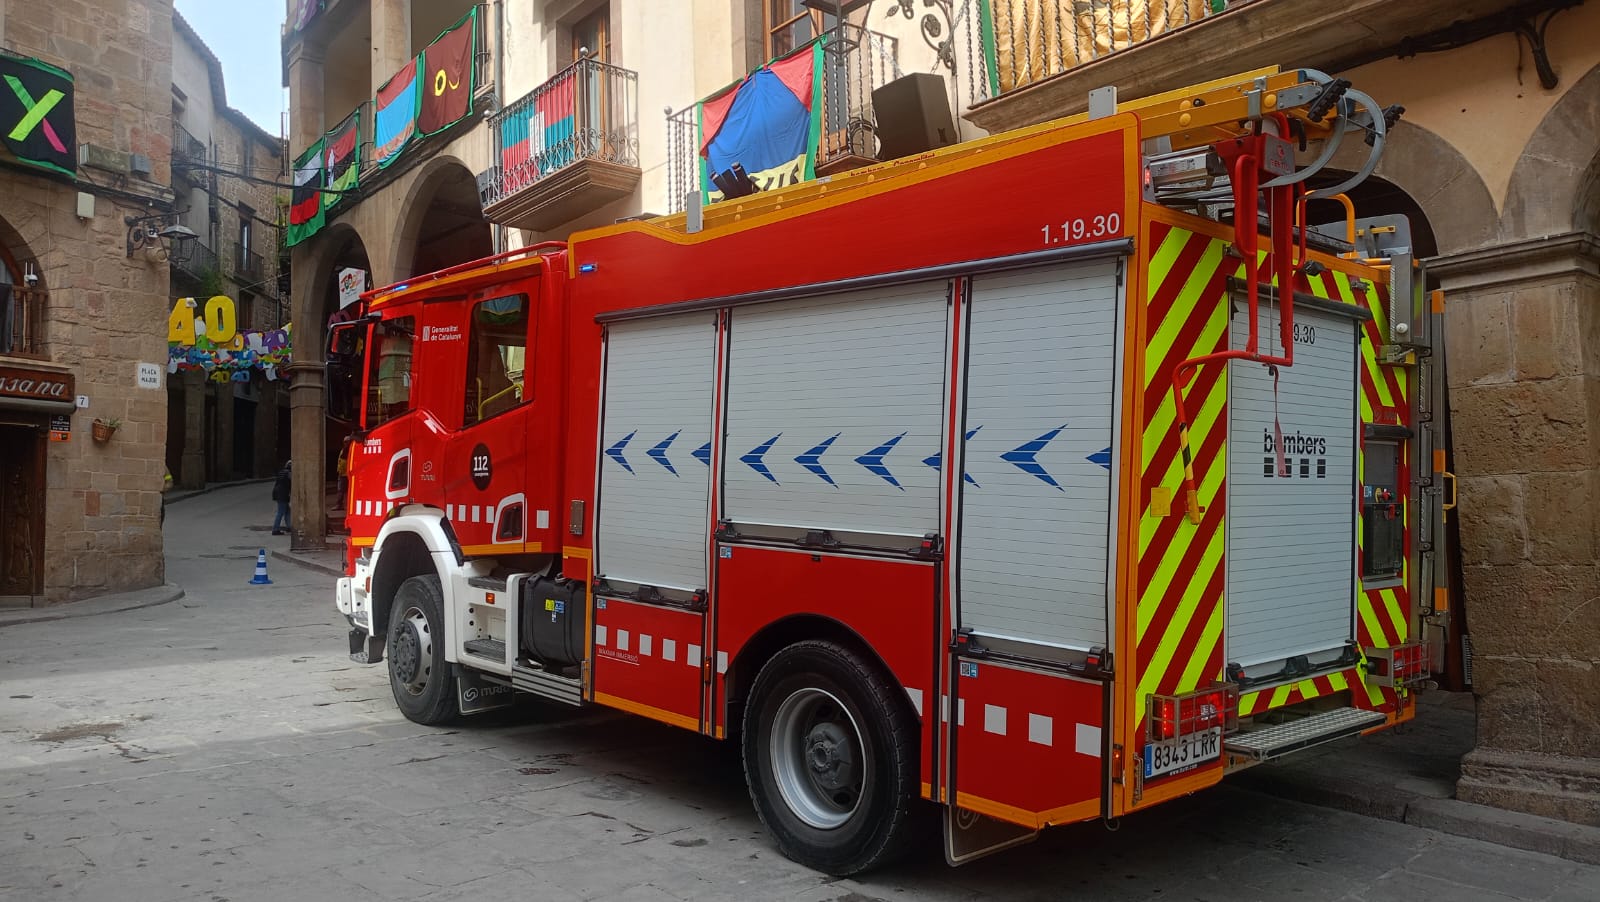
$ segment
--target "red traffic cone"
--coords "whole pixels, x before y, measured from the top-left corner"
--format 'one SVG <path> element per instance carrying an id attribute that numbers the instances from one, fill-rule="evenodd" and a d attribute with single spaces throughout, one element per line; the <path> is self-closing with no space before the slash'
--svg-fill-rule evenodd
<path id="1" fill-rule="evenodd" d="M 266 553 L 264 548 L 259 550 L 253 578 L 249 582 L 249 584 L 256 585 L 264 585 L 272 583 L 267 573 Z"/>

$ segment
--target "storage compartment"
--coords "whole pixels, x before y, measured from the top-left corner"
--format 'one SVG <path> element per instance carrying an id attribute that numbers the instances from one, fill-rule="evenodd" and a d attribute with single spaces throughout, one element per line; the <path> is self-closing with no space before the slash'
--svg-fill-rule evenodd
<path id="1" fill-rule="evenodd" d="M 524 583 L 520 601 L 520 637 L 523 651 L 540 664 L 552 669 L 578 665 L 583 660 L 585 615 L 583 608 L 584 593 L 582 584 L 575 581 L 537 577 Z"/>

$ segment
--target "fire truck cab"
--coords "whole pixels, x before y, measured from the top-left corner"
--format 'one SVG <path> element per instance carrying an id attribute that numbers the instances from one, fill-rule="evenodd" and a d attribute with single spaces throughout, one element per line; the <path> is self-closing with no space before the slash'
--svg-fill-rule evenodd
<path id="1" fill-rule="evenodd" d="M 954 864 L 1029 839 L 1047 825 L 1122 816 L 1217 783 L 1226 773 L 1323 742 L 1408 721 L 1448 617 L 1438 585 L 1443 474 L 1438 295 L 1427 294 L 1403 219 L 1347 220 L 1324 232 L 1306 224 L 1307 200 L 1338 197 L 1372 171 L 1397 113 L 1326 74 L 1262 71 L 1228 82 L 1063 120 L 657 220 L 618 224 L 377 289 L 330 339 L 330 407 L 359 422 L 350 450 L 348 574 L 336 584 L 355 660 L 386 664 L 397 705 L 411 720 L 432 725 L 509 703 L 514 693 L 614 708 L 741 744 L 755 806 L 784 854 L 830 874 L 858 873 L 902 849 L 921 799 L 944 810 L 947 858 Z M 1324 169 L 1340 145 L 1368 141 L 1364 169 L 1332 177 Z"/>

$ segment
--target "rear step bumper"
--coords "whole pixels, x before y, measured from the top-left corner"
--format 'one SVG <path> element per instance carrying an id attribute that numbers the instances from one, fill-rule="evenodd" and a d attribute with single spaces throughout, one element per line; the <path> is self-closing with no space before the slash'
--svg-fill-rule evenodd
<path id="1" fill-rule="evenodd" d="M 1260 761 L 1270 760 L 1293 752 L 1356 734 L 1387 722 L 1387 716 L 1380 712 L 1349 708 L 1341 708 L 1274 725 L 1236 734 L 1225 739 L 1224 746 L 1227 753 Z"/>

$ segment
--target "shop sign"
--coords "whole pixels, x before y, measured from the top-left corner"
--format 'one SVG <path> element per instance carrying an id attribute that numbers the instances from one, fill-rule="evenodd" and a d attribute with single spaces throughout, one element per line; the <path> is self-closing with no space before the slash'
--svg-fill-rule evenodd
<path id="1" fill-rule="evenodd" d="M 69 373 L 50 372 L 11 367 L 0 367 L 0 398 L 16 398 L 74 403 L 74 376 Z"/>
<path id="2" fill-rule="evenodd" d="M 53 415 L 50 419 L 50 430 L 49 439 L 53 442 L 66 442 L 71 440 L 71 415 Z"/>

